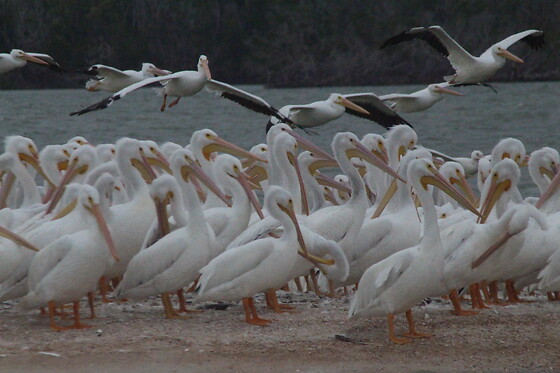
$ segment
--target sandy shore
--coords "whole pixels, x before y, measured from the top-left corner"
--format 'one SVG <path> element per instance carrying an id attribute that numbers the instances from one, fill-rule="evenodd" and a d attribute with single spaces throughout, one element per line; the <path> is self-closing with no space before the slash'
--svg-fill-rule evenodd
<path id="1" fill-rule="evenodd" d="M 350 322 L 346 319 L 350 296 L 332 300 L 309 293 L 281 294 L 280 299 L 297 307 L 297 313 L 274 314 L 264 308 L 261 301 L 257 306 L 262 317 L 276 320 L 267 327 L 252 326 L 245 323 L 241 304 L 231 304 L 224 310 L 206 310 L 188 320 L 165 320 L 162 316 L 162 308 L 157 297 L 141 303 L 111 303 L 98 308 L 99 318 L 86 321 L 94 326 L 88 329 L 53 332 L 48 325 L 48 318 L 37 313 L 23 314 L 14 311 L 11 303 L 0 304 L 0 372 L 42 372 L 46 371 L 69 372 L 261 372 L 336 372 L 469 371 L 560 371 L 560 302 L 548 302 L 545 297 L 524 297 L 536 302 L 491 308 L 473 317 L 459 317 L 449 314 L 450 306 L 446 301 L 435 300 L 413 309 L 420 331 L 433 333 L 433 338 L 416 340 L 410 344 L 398 346 L 388 342 L 385 317 Z M 398 332 L 403 332 L 406 325 L 402 315 L 397 323 Z M 338 340 L 336 335 L 346 336 L 351 342 Z"/>

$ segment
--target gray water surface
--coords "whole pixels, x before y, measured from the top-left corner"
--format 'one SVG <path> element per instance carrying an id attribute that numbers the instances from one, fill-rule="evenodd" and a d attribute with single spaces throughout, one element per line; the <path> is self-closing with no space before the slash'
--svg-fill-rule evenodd
<path id="1" fill-rule="evenodd" d="M 61 143 L 78 134 L 95 143 L 113 143 L 123 135 L 160 142 L 171 141 L 187 144 L 193 131 L 203 128 L 211 128 L 224 138 L 246 148 L 265 141 L 265 128 L 268 118 L 207 92 L 202 92 L 192 97 L 184 98 L 173 108 L 160 112 L 161 99 L 153 89 L 146 88 L 129 95 L 102 111 L 92 112 L 79 117 L 70 117 L 69 113 L 108 97 L 106 92 L 91 93 L 84 89 L 0 91 L 0 133 L 2 137 L 17 134 L 32 138 L 40 148 L 48 144 Z M 461 97 L 449 96 L 425 112 L 402 114 L 414 127 L 418 134 L 419 144 L 438 150 L 453 156 L 470 156 L 471 151 L 477 149 L 487 154 L 500 139 L 513 136 L 524 143 L 528 152 L 547 146 L 560 149 L 560 140 L 558 127 L 560 118 L 559 82 L 536 82 L 532 83 L 496 83 L 497 95 L 488 88 L 476 87 L 456 88 L 466 96 Z M 390 93 L 408 93 L 426 87 L 422 85 L 405 86 L 330 87 L 289 89 L 268 89 L 261 86 L 239 86 L 243 89 L 262 97 L 277 108 L 287 104 L 302 104 L 325 99 L 333 92 L 343 93 L 372 92 L 379 95 Z M 320 135 L 308 137 L 322 147 L 328 148 L 335 133 L 342 131 L 352 131 L 360 137 L 369 132 L 384 134 L 384 128 L 372 122 L 344 114 L 342 118 L 315 129 Z M 535 194 L 536 190 L 524 171 L 521 190 L 526 194 Z"/>

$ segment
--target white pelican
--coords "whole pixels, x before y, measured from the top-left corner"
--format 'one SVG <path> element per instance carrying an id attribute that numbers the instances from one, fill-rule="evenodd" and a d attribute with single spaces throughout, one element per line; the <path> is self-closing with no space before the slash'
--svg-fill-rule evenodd
<path id="1" fill-rule="evenodd" d="M 458 196 L 441 175 L 431 161 L 424 159 L 418 159 L 411 162 L 408 167 L 407 176 L 423 206 L 424 214 L 424 234 L 418 245 L 398 252 L 382 261 L 375 264 L 366 271 L 359 282 L 358 289 L 351 304 L 349 311 L 349 318 L 388 315 L 389 338 L 392 342 L 400 344 L 410 342 L 409 338 L 399 338 L 394 335 L 393 314 L 405 312 L 409 323 L 409 332 L 404 335 L 414 338 L 430 337 L 429 335 L 418 333 L 415 329 L 411 308 L 435 290 L 442 286 L 443 276 L 443 249 L 440 237 L 435 207 L 428 189 L 428 184 L 434 185 L 448 192 L 454 196 Z"/>
<path id="2" fill-rule="evenodd" d="M 104 91 L 113 93 L 121 90 L 130 85 L 155 76 L 161 76 L 170 74 L 171 72 L 167 70 L 163 70 L 150 63 L 143 63 L 141 71 L 129 70 L 125 70 L 123 71 L 116 68 L 100 64 L 92 65 L 86 72 L 87 74 L 95 76 L 95 79 L 91 79 L 87 81 L 85 86 L 88 91 Z"/>
<path id="3" fill-rule="evenodd" d="M 480 57 L 473 56 L 466 51 L 439 26 L 431 26 L 429 27 L 418 27 L 412 28 L 390 38 L 384 42 L 380 49 L 414 39 L 421 39 L 427 42 L 441 54 L 449 59 L 450 63 L 456 72 L 454 75 L 444 77 L 450 84 L 461 83 L 477 83 L 485 81 L 494 75 L 499 69 L 503 67 L 507 59 L 520 63 L 524 61 L 514 55 L 507 50 L 510 46 L 519 41 L 525 42 L 532 48 L 536 50 L 544 46 L 544 31 L 531 29 L 512 35 L 488 48 Z"/>
<path id="4" fill-rule="evenodd" d="M 388 129 L 393 125 L 409 123 L 391 110 L 376 96 L 372 93 L 361 93 L 344 95 L 336 93 L 332 93 L 326 100 L 313 102 L 309 104 L 299 105 L 286 105 L 279 110 L 280 114 L 287 118 L 298 126 L 303 128 L 319 126 L 339 118 L 346 112 L 347 113 L 373 121 Z M 284 121 L 273 115 L 267 125 L 267 131 L 274 125 Z"/>
<path id="5" fill-rule="evenodd" d="M 450 83 L 445 82 L 441 83 L 428 85 L 426 88 L 409 94 L 402 94 L 396 93 L 379 96 L 380 100 L 389 105 L 390 108 L 397 112 L 411 113 L 425 110 L 431 107 L 436 103 L 444 99 L 444 94 L 459 96 L 464 96 L 461 93 L 448 89 Z"/>
<path id="6" fill-rule="evenodd" d="M 432 154 L 435 157 L 441 158 L 443 161 L 452 162 L 456 162 L 460 164 L 463 168 L 466 176 L 469 177 L 478 173 L 478 163 L 485 155 L 479 150 L 475 150 L 472 152 L 470 157 L 453 157 L 432 149 L 428 149 Z"/>
<path id="7" fill-rule="evenodd" d="M 237 300 L 242 298 L 246 316 L 246 323 L 264 326 L 271 321 L 259 318 L 254 307 L 252 298 L 256 293 L 279 288 L 290 280 L 290 271 L 298 258 L 298 249 L 307 252 L 295 214 L 293 200 L 288 192 L 278 186 L 270 186 L 265 199 L 265 205 L 270 214 L 283 225 L 283 235 L 278 239 L 269 237 L 230 249 L 213 259 L 208 265 L 201 269 L 201 275 L 198 286 L 195 290 L 194 302 L 217 300 Z"/>
<path id="8" fill-rule="evenodd" d="M 106 223 L 99 205 L 99 196 L 95 187 L 84 185 L 80 193 L 80 202 L 96 220 L 90 221 L 86 230 L 63 236 L 41 250 L 34 257 L 29 269 L 29 292 L 18 304 L 19 309 L 32 309 L 48 305 L 51 324 L 51 328 L 55 330 L 67 329 L 56 326 L 54 320 L 55 307 L 73 302 L 74 306 L 75 323 L 70 328 L 78 328 L 89 327 L 80 323 L 79 312 L 79 300 L 88 293 L 96 290 L 98 281 L 106 267 L 119 259 Z"/>
<path id="9" fill-rule="evenodd" d="M 17 49 L 13 49 L 9 54 L 5 53 L 0 53 L 0 74 L 3 74 L 15 69 L 23 67 L 27 64 L 28 61 L 47 67 L 58 72 L 62 71 L 59 64 L 51 57 L 49 55 L 37 53 L 27 53 L 21 50 Z"/>
<path id="10" fill-rule="evenodd" d="M 132 258 L 123 277 L 116 290 L 118 298 L 140 299 L 153 295 L 160 294 L 164 308 L 166 318 L 180 318 L 172 306 L 169 296 L 169 292 L 175 292 L 192 283 L 199 275 L 198 271 L 209 262 L 211 252 L 214 251 L 215 239 L 213 232 L 208 226 L 196 191 L 190 182 L 191 173 L 196 172 L 189 167 L 190 159 L 185 160 L 181 175 L 185 185 L 183 189 L 186 194 L 188 221 L 187 225 L 168 233 L 151 246 L 141 251 Z M 183 207 L 183 196 L 175 178 L 169 175 L 161 175 L 151 184 L 150 193 L 157 203 L 169 199 L 172 204 Z M 157 217 L 166 220 L 167 216 Z"/>

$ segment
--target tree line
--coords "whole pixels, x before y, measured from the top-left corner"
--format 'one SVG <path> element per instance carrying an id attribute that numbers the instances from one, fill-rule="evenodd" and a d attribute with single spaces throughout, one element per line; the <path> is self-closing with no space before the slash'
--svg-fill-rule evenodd
<path id="1" fill-rule="evenodd" d="M 150 62 L 161 68 L 174 71 L 195 69 L 199 54 L 207 54 L 214 78 L 231 83 L 263 84 L 273 87 L 430 83 L 439 81 L 452 71 L 447 60 L 421 41 L 415 41 L 379 51 L 379 47 L 385 39 L 410 27 L 439 24 L 466 49 L 474 55 L 479 55 L 492 44 L 514 33 L 533 28 L 545 30 L 546 45 L 543 50 L 533 51 L 522 42 L 509 48 L 526 61 L 523 65 L 510 63 L 495 76 L 494 80 L 555 80 L 560 78 L 560 26 L 560 2 L 553 0 L 479 0 L 432 1 L 416 0 L 391 1 L 289 0 L 193 0 L 188 1 L 118 0 L 0 0 L 0 52 L 7 53 L 14 48 L 50 54 L 61 64 L 65 73 L 59 76 L 36 66 L 28 67 L 0 76 L 0 88 L 57 88 L 82 86 L 87 77 L 78 73 L 92 64 L 101 63 L 119 68 L 139 70 L 142 62 Z"/>

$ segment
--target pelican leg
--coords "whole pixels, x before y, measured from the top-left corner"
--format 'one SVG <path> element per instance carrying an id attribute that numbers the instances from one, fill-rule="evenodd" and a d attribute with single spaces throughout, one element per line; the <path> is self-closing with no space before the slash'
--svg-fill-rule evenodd
<path id="1" fill-rule="evenodd" d="M 513 280 L 507 280 L 506 283 L 506 288 L 508 295 L 508 302 L 511 303 L 532 303 L 532 301 L 524 300 L 519 298 L 517 290 L 515 289 L 514 282 Z"/>
<path id="2" fill-rule="evenodd" d="M 304 276 L 305 282 L 306 282 L 307 290 L 307 291 L 311 291 L 309 290 L 312 289 L 312 284 L 311 284 L 309 276 Z"/>
<path id="3" fill-rule="evenodd" d="M 396 336 L 395 337 L 394 328 L 394 320 L 395 316 L 393 314 L 389 314 L 388 317 L 389 338 L 390 341 L 396 344 L 403 344 L 410 343 L 412 340 L 408 338 L 400 338 Z"/>
<path id="4" fill-rule="evenodd" d="M 294 281 L 296 285 L 296 287 L 298 292 L 303 292 L 303 288 L 302 286 L 300 277 L 296 277 L 295 279 L 294 277 Z"/>
<path id="5" fill-rule="evenodd" d="M 178 97 L 177 99 L 170 103 L 168 107 L 170 108 L 178 104 L 179 101 L 181 97 Z"/>
<path id="6" fill-rule="evenodd" d="M 491 308 L 487 306 L 484 302 L 481 292 L 481 287 L 479 283 L 475 283 L 474 286 L 474 293 L 477 299 L 478 308 L 481 309 L 488 309 Z"/>
<path id="7" fill-rule="evenodd" d="M 99 285 L 101 298 L 101 302 L 104 303 L 111 303 L 112 301 L 107 298 L 108 291 L 108 287 L 107 280 L 105 277 L 101 277 L 99 281 Z"/>
<path id="8" fill-rule="evenodd" d="M 73 302 L 74 323 L 70 328 L 75 329 L 81 329 L 94 327 L 91 325 L 84 324 L 80 322 L 79 304 L 79 300 L 78 302 Z"/>
<path id="9" fill-rule="evenodd" d="M 559 301 L 557 300 L 560 300 L 560 293 L 559 291 L 556 291 L 554 292 L 555 300 Z"/>
<path id="10" fill-rule="evenodd" d="M 504 305 L 502 301 L 500 299 L 498 293 L 498 288 L 497 281 L 493 281 L 488 285 L 490 294 L 492 300 L 491 304 L 492 303 L 496 305 Z"/>
<path id="11" fill-rule="evenodd" d="M 549 301 L 556 301 L 555 296 L 553 292 L 547 292 L 547 297 Z M 43 313 L 43 308 L 41 313 L 42 315 Z"/>
<path id="12" fill-rule="evenodd" d="M 449 296 L 454 308 L 455 309 L 450 312 L 453 314 L 459 316 L 471 316 L 476 315 L 479 313 L 476 311 L 463 310 L 460 303 L 458 296 L 458 293 L 456 289 L 454 289 L 450 292 Z"/>
<path id="13" fill-rule="evenodd" d="M 336 289 L 334 285 L 334 281 L 332 280 L 328 280 L 329 291 L 328 296 L 331 298 L 339 298 L 341 297 L 336 294 Z"/>
<path id="14" fill-rule="evenodd" d="M 409 326 L 409 332 L 405 333 L 404 335 L 405 337 L 414 338 L 431 338 L 432 336 L 431 334 L 418 332 L 415 328 L 415 324 L 413 318 L 412 310 L 408 310 L 407 312 L 406 310 L 406 316 Z"/>
<path id="15" fill-rule="evenodd" d="M 324 295 L 320 290 L 318 284 L 317 279 L 315 275 L 315 272 L 312 268 L 310 271 L 310 276 L 313 284 L 313 288 L 317 296 Z"/>
<path id="16" fill-rule="evenodd" d="M 61 326 L 57 326 L 55 322 L 56 305 L 53 301 L 49 301 L 47 304 L 50 321 L 50 326 L 52 330 L 57 331 L 68 330 L 69 328 Z"/>
<path id="17" fill-rule="evenodd" d="M 174 309 L 170 298 L 170 294 L 166 292 L 161 294 L 162 303 L 164 308 L 165 318 L 170 319 L 188 319 L 191 317 L 183 315 L 179 315 Z"/>
<path id="18" fill-rule="evenodd" d="M 479 283 L 480 289 L 481 289 L 485 299 L 486 303 L 492 302 L 491 301 L 490 291 L 489 290 L 487 281 L 482 281 Z"/>
<path id="19" fill-rule="evenodd" d="M 96 317 L 95 312 L 94 305 L 94 301 L 93 292 L 89 292 L 87 293 L 88 299 L 88 303 L 90 310 L 90 319 L 94 319 Z"/>
<path id="20" fill-rule="evenodd" d="M 256 309 L 254 305 L 253 298 L 249 297 L 250 298 L 243 298 L 243 303 L 246 316 L 246 322 L 253 325 L 265 326 L 272 321 L 260 318 L 259 319 Z"/>
<path id="21" fill-rule="evenodd" d="M 40 314 L 41 316 L 45 316 L 49 314 L 48 313 L 46 309 L 44 308 L 46 307 L 40 307 Z M 551 300 L 554 300 L 552 299 L 548 298 Z M 552 294 L 551 292 L 550 294 Z"/>
<path id="22" fill-rule="evenodd" d="M 179 304 L 179 308 L 178 312 L 181 313 L 201 313 L 204 311 L 202 310 L 191 310 L 186 307 L 186 303 L 183 291 L 183 289 L 181 289 L 177 291 L 178 300 Z"/>
<path id="23" fill-rule="evenodd" d="M 164 93 L 163 98 L 163 102 L 161 107 L 160 110 L 162 113 L 165 110 L 167 98 L 167 94 Z"/>
<path id="24" fill-rule="evenodd" d="M 265 297 L 267 300 L 267 307 L 272 309 L 276 313 L 283 313 L 290 312 L 294 307 L 284 304 L 280 304 L 277 297 L 276 293 L 274 289 L 270 289 L 265 292 Z"/>

